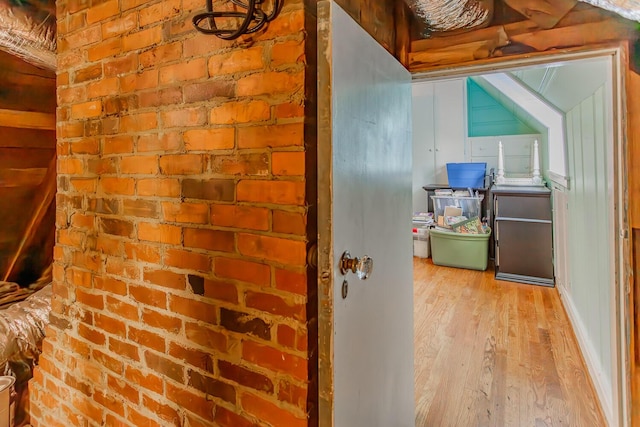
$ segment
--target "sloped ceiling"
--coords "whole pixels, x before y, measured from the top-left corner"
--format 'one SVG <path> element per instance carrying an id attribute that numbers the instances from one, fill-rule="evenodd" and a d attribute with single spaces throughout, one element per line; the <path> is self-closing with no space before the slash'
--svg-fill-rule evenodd
<path id="1" fill-rule="evenodd" d="M 19 57 L 34 65 L 44 69 L 55 70 L 56 66 L 56 31 L 55 0 L 0 0 L 0 49 Z"/>
<path id="2" fill-rule="evenodd" d="M 405 0 L 418 19 L 422 21 L 431 32 L 442 32 L 484 27 L 490 24 L 494 14 L 494 10 L 499 2 L 503 2 L 523 16 L 536 22 L 540 28 L 551 28 L 570 10 L 574 7 L 579 0 L 437 0 Z M 584 2 L 616 13 L 630 20 L 640 21 L 640 0 L 583 0 Z"/>

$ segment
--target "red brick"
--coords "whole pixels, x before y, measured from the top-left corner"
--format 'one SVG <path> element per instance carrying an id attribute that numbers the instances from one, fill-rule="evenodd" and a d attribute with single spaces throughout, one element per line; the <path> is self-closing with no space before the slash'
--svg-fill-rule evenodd
<path id="1" fill-rule="evenodd" d="M 216 174 L 253 176 L 266 176 L 269 172 L 269 159 L 267 153 L 253 153 L 239 152 L 232 155 L 225 156 L 217 155 L 212 156 L 211 171 Z"/>
<path id="2" fill-rule="evenodd" d="M 300 380 L 307 381 L 307 360 L 303 358 L 266 345 L 260 344 L 246 339 L 243 343 L 242 356 L 247 362 L 254 363 L 261 367 L 281 373 L 290 375 Z"/>
<path id="3" fill-rule="evenodd" d="M 123 37 L 123 51 L 131 51 L 140 49 L 157 44 L 162 40 L 162 28 L 159 26 L 155 26 L 150 28 L 132 33 Z"/>
<path id="4" fill-rule="evenodd" d="M 169 400 L 179 406 L 203 418 L 208 421 L 212 421 L 214 409 L 215 405 L 213 401 L 192 392 L 182 386 L 178 387 L 170 383 L 167 383 L 166 395 Z"/>
<path id="5" fill-rule="evenodd" d="M 167 305 L 167 293 L 163 290 L 154 289 L 153 287 L 145 286 L 139 286 L 129 285 L 129 295 L 135 300 L 139 302 L 150 306 L 159 308 L 166 309 Z"/>
<path id="6" fill-rule="evenodd" d="M 182 43 L 178 42 L 174 42 L 169 44 L 159 46 L 140 54 L 139 59 L 140 65 L 145 68 L 179 59 L 182 54 Z"/>
<path id="7" fill-rule="evenodd" d="M 167 358 L 150 351 L 145 351 L 144 354 L 145 361 L 148 368 L 164 376 L 166 376 L 180 383 L 184 382 L 185 371 L 183 366 Z"/>
<path id="8" fill-rule="evenodd" d="M 118 396 L 122 397 L 126 399 L 134 404 L 138 404 L 140 399 L 140 394 L 139 389 L 118 378 L 112 376 L 108 376 L 108 389 Z"/>
<path id="9" fill-rule="evenodd" d="M 289 326 L 290 325 L 280 324 L 277 328 L 277 342 L 284 347 L 294 349 L 296 348 L 296 330 Z"/>
<path id="10" fill-rule="evenodd" d="M 294 384 L 286 380 L 281 380 L 279 384 L 278 397 L 279 401 L 287 402 L 300 408 L 304 410 L 306 408 L 307 400 L 307 391 L 305 387 Z"/>
<path id="11" fill-rule="evenodd" d="M 226 352 L 227 348 L 227 337 L 222 333 L 209 328 L 205 325 L 194 323 L 185 323 L 185 334 L 186 338 L 195 344 L 210 350 Z"/>
<path id="12" fill-rule="evenodd" d="M 206 77 L 207 73 L 206 63 L 204 58 L 201 58 L 172 65 L 168 65 L 161 68 L 160 67 L 159 80 L 161 84 L 167 84 L 199 79 Z"/>
<path id="13" fill-rule="evenodd" d="M 120 56 L 111 60 L 103 60 L 103 69 L 105 77 L 120 77 L 126 74 L 132 73 L 137 70 L 138 66 L 137 56 L 135 53 L 131 53 L 124 56 Z M 121 83 L 126 82 L 129 84 L 143 84 L 152 86 L 157 84 L 157 73 L 141 74 L 140 80 L 137 79 L 135 75 L 121 79 Z M 121 92 L 127 92 L 132 91 L 130 87 L 125 90 L 121 86 Z"/>
<path id="14" fill-rule="evenodd" d="M 275 105 L 275 118 L 278 119 L 304 118 L 304 106 L 297 102 L 286 102 L 286 103 Z"/>
<path id="15" fill-rule="evenodd" d="M 125 242 L 124 246 L 125 250 L 124 251 L 128 259 L 132 260 L 145 262 L 158 264 L 160 262 L 161 258 L 160 248 L 155 245 L 149 245 L 141 243 L 135 242 Z"/>
<path id="16" fill-rule="evenodd" d="M 208 255 L 180 249 L 167 249 L 163 259 L 163 263 L 168 266 L 185 269 L 201 271 L 209 271 L 211 267 L 211 260 Z"/>
<path id="17" fill-rule="evenodd" d="M 266 400 L 255 395 L 244 392 L 241 396 L 241 403 L 244 410 L 257 418 L 274 426 L 303 427 L 307 427 L 307 420 L 306 416 L 300 415 L 295 415 L 272 402 Z"/>
<path id="18" fill-rule="evenodd" d="M 158 70 L 154 69 L 150 69 L 138 73 L 125 75 L 120 78 L 121 90 L 123 93 L 146 89 L 155 88 L 158 84 Z"/>
<path id="19" fill-rule="evenodd" d="M 99 142 L 97 138 L 86 138 L 80 141 L 76 141 L 70 144 L 71 153 L 76 154 L 88 154 L 95 155 L 99 153 L 100 146 Z"/>
<path id="20" fill-rule="evenodd" d="M 181 331 L 182 325 L 182 320 L 172 315 L 165 315 L 159 312 L 143 309 L 143 322 L 148 326 L 166 330 L 167 331 L 173 333 L 177 333 Z"/>
<path id="21" fill-rule="evenodd" d="M 203 172 L 204 168 L 204 156 L 197 154 L 181 154 L 177 155 L 168 155 L 160 157 L 160 168 L 163 174 L 172 175 L 182 175 L 199 174 Z"/>
<path id="22" fill-rule="evenodd" d="M 242 255 L 279 262 L 285 264 L 302 266 L 306 264 L 306 247 L 305 242 L 267 236 L 248 234 L 243 233 L 238 235 L 238 249 Z"/>
<path id="23" fill-rule="evenodd" d="M 106 307 L 108 312 L 129 320 L 137 320 L 139 317 L 138 312 L 138 308 L 134 305 L 125 302 L 119 299 L 117 299 L 111 296 L 107 295 L 106 298 Z"/>
<path id="24" fill-rule="evenodd" d="M 130 326 L 128 333 L 128 337 L 132 342 L 136 342 L 139 346 L 155 350 L 160 352 L 164 352 L 166 347 L 165 339 L 162 336 L 150 331 L 144 329 L 140 329 Z M 160 393 L 162 389 L 161 381 L 160 384 L 152 388 L 151 385 L 147 385 L 147 388 Z"/>
<path id="25" fill-rule="evenodd" d="M 119 13 L 119 9 L 118 0 L 110 0 L 91 7 L 87 10 L 86 17 L 86 21 L 88 24 L 92 24 L 96 22 L 105 20 L 114 16 Z"/>
<path id="26" fill-rule="evenodd" d="M 113 278 L 103 276 L 101 277 L 96 277 L 95 282 L 95 288 L 102 290 L 107 291 L 111 293 L 123 296 L 127 294 L 127 287 L 126 283 L 120 280 Z"/>
<path id="27" fill-rule="evenodd" d="M 307 278 L 305 272 L 297 272 L 281 269 L 276 269 L 275 274 L 275 284 L 276 288 L 285 291 L 299 294 L 300 295 L 307 295 Z"/>
<path id="28" fill-rule="evenodd" d="M 305 213 L 274 210 L 272 216 L 272 228 L 274 232 L 288 234 L 303 236 L 306 234 L 306 217 Z"/>
<path id="29" fill-rule="evenodd" d="M 100 100 L 95 100 L 73 105 L 71 107 L 71 119 L 83 119 L 100 116 L 102 112 L 102 104 Z"/>
<path id="30" fill-rule="evenodd" d="M 119 38 L 111 38 L 95 45 L 91 47 L 87 50 L 87 58 L 91 61 L 98 61 L 102 59 L 115 56 L 122 51 L 122 40 Z M 76 77 L 76 83 L 78 80 Z"/>
<path id="31" fill-rule="evenodd" d="M 110 337 L 109 340 L 109 350 L 118 355 L 135 361 L 139 361 L 140 359 L 138 351 L 138 346 L 133 344 L 129 343 Z"/>
<path id="32" fill-rule="evenodd" d="M 293 74 L 286 72 L 266 72 L 255 74 L 239 79 L 237 83 L 237 87 L 236 91 L 238 96 L 254 96 L 266 94 L 271 95 L 279 93 L 294 93 L 303 89 L 304 83 L 304 73 L 300 72 Z"/>
<path id="33" fill-rule="evenodd" d="M 106 194 L 125 195 L 133 195 L 135 190 L 135 182 L 133 179 L 129 178 L 101 177 L 99 182 L 99 186 L 102 191 Z"/>
<path id="34" fill-rule="evenodd" d="M 170 88 L 154 89 L 143 92 L 138 95 L 140 109 L 141 108 L 164 106 L 182 103 L 183 99 L 182 87 L 168 87 Z"/>
<path id="35" fill-rule="evenodd" d="M 126 327 L 124 322 L 120 320 L 114 318 L 100 313 L 96 313 L 94 317 L 95 323 L 96 328 L 101 329 L 107 332 L 123 338 L 126 336 Z"/>
<path id="36" fill-rule="evenodd" d="M 102 38 L 105 39 L 118 35 L 126 33 L 136 28 L 137 24 L 137 13 L 129 13 L 105 22 L 101 25 L 101 30 Z"/>
<path id="37" fill-rule="evenodd" d="M 181 314 L 190 318 L 202 321 L 209 324 L 215 324 L 217 321 L 216 306 L 208 302 L 196 300 L 175 295 L 170 295 L 169 300 L 169 309 L 172 313 Z"/>
<path id="38" fill-rule="evenodd" d="M 236 286 L 232 283 L 222 281 L 212 280 L 205 280 L 204 293 L 205 297 L 236 304 L 238 303 L 238 291 Z"/>
<path id="39" fill-rule="evenodd" d="M 113 256 L 107 258 L 106 268 L 106 272 L 109 274 L 127 279 L 138 280 L 139 276 L 139 264 L 132 260 L 126 260 L 119 256 Z"/>
<path id="40" fill-rule="evenodd" d="M 266 101 L 254 100 L 252 101 L 232 102 L 228 102 L 216 107 L 212 108 L 210 112 L 209 119 L 209 124 L 230 124 L 256 122 L 269 120 L 271 116 L 270 106 Z"/>
<path id="41" fill-rule="evenodd" d="M 137 194 L 140 196 L 174 197 L 179 197 L 181 189 L 179 180 L 171 178 L 152 178 L 150 179 L 139 179 L 137 182 Z"/>
<path id="42" fill-rule="evenodd" d="M 120 374 L 123 370 L 124 365 L 123 361 L 108 355 L 97 348 L 92 348 L 92 358 L 100 364 L 106 368 L 118 374 Z"/>
<path id="43" fill-rule="evenodd" d="M 121 127 L 129 132 L 138 132 L 152 130 L 158 127 L 157 117 L 155 112 L 147 112 L 145 113 L 131 114 L 121 117 Z"/>
<path id="44" fill-rule="evenodd" d="M 158 134 L 156 133 L 140 135 L 138 139 L 137 148 L 137 152 L 145 152 L 158 151 L 164 154 L 168 152 L 175 151 L 181 148 L 182 144 L 182 139 L 180 133 L 176 132 L 166 132 L 168 133 Z"/>
<path id="45" fill-rule="evenodd" d="M 158 156 L 128 156 L 122 158 L 120 162 L 120 169 L 122 174 L 157 174 L 159 169 Z"/>
<path id="46" fill-rule="evenodd" d="M 235 237 L 233 232 L 216 230 L 193 228 L 184 228 L 184 246 L 188 247 L 204 249 L 215 251 L 229 252 L 233 252 L 235 248 Z"/>
<path id="47" fill-rule="evenodd" d="M 237 197 L 239 202 L 249 202 L 288 205 L 303 205 L 305 202 L 305 183 L 302 181 L 278 181 L 256 180 L 241 180 L 237 186 Z"/>
<path id="48" fill-rule="evenodd" d="M 165 224 L 145 223 L 138 223 L 138 239 L 143 240 L 161 243 L 174 244 L 180 244 L 181 240 L 181 231 L 180 227 Z"/>
<path id="49" fill-rule="evenodd" d="M 246 206 L 215 204 L 211 206 L 211 225 L 266 231 L 269 227 L 269 210 L 265 208 Z"/>
<path id="50" fill-rule="evenodd" d="M 232 149 L 235 145 L 235 133 L 233 128 L 217 128 L 213 129 L 204 129 L 190 130 L 184 133 L 184 138 L 185 148 L 189 151 L 206 151 Z"/>
<path id="51" fill-rule="evenodd" d="M 172 342 L 170 345 L 168 354 L 179 360 L 183 361 L 190 365 L 208 372 L 213 372 L 213 367 L 212 356 L 210 352 L 202 351 L 191 347 L 187 348 L 177 343 Z"/>
<path id="52" fill-rule="evenodd" d="M 271 50 L 271 66 L 274 67 L 299 63 L 306 63 L 305 52 L 305 44 L 303 40 L 292 40 L 274 44 Z"/>
<path id="53" fill-rule="evenodd" d="M 261 286 L 269 286 L 271 279 L 271 268 L 267 265 L 244 260 L 220 257 L 215 257 L 215 275 L 221 278 L 233 279 L 255 284 Z"/>
<path id="54" fill-rule="evenodd" d="M 150 372 L 144 372 L 139 369 L 128 364 L 125 369 L 124 376 L 130 383 L 137 384 L 153 392 L 161 394 L 163 389 L 161 377 L 158 376 Z"/>
<path id="55" fill-rule="evenodd" d="M 245 295 L 245 302 L 246 306 L 258 310 L 270 313 L 275 315 L 292 318 L 297 320 L 304 321 L 306 314 L 305 303 L 293 301 L 289 298 L 285 298 L 281 296 L 263 292 L 247 291 Z"/>
<path id="56" fill-rule="evenodd" d="M 246 418 L 227 409 L 224 407 L 220 406 L 216 408 L 215 415 L 215 422 L 221 426 L 246 427 L 255 427 L 256 424 L 252 421 L 250 421 Z"/>
<path id="57" fill-rule="evenodd" d="M 166 202 L 162 202 L 163 217 L 165 221 L 172 222 L 204 224 L 209 222 L 209 208 L 207 204 L 201 203 L 192 203 L 184 202 L 178 203 Z"/>
<path id="58" fill-rule="evenodd" d="M 123 214 L 126 216 L 131 216 L 147 218 L 157 218 L 159 211 L 159 204 L 156 200 L 136 199 L 125 199 L 123 202 Z M 140 190 L 140 183 L 138 183 L 138 193 Z"/>
<path id="59" fill-rule="evenodd" d="M 174 409 L 170 406 L 166 404 L 161 403 L 145 394 L 143 397 L 143 407 L 147 409 L 162 420 L 163 420 L 162 425 L 181 425 L 181 420 L 182 418 L 178 411 Z M 143 425 L 139 421 L 133 424 L 136 425 Z"/>
<path id="60" fill-rule="evenodd" d="M 143 275 L 143 280 L 146 282 L 167 288 L 179 290 L 186 290 L 186 282 L 185 275 L 166 270 L 152 270 L 145 267 Z"/>
<path id="61" fill-rule="evenodd" d="M 103 76 L 103 69 L 101 64 L 93 64 L 86 67 L 76 70 L 73 74 L 73 83 L 79 83 L 98 79 Z"/>
<path id="62" fill-rule="evenodd" d="M 153 4 L 140 10 L 139 15 L 140 26 L 146 26 L 150 24 L 169 19 L 177 15 L 181 9 L 181 4 L 180 0 L 169 0 L 154 4 Z"/>
<path id="63" fill-rule="evenodd" d="M 104 139 L 102 150 L 103 154 L 123 154 L 132 153 L 134 145 L 132 136 L 119 135 L 118 136 L 108 137 Z"/>
<path id="64" fill-rule="evenodd" d="M 102 294 L 96 294 L 88 292 L 80 288 L 76 288 L 76 300 L 77 302 L 86 306 L 94 308 L 101 311 L 104 307 L 104 298 Z"/>
<path id="65" fill-rule="evenodd" d="M 264 68 L 263 49 L 262 45 L 253 47 L 242 49 L 227 53 L 212 56 L 209 60 L 208 67 L 209 71 L 209 75 L 214 76 L 256 70 L 260 70 Z"/>
<path id="66" fill-rule="evenodd" d="M 261 126 L 253 126 L 243 127 L 238 129 L 238 138 L 237 143 L 239 148 L 293 147 L 302 147 L 304 143 L 303 123 L 293 123 L 291 124 Z"/>
<path id="67" fill-rule="evenodd" d="M 161 113 L 161 119 L 165 128 L 195 126 L 204 125 L 206 122 L 206 110 L 200 106 L 195 108 L 185 108 L 177 110 L 164 112 Z"/>
<path id="68" fill-rule="evenodd" d="M 304 176 L 305 172 L 305 152 L 274 152 L 272 155 L 272 172 L 274 175 L 297 176 Z"/>

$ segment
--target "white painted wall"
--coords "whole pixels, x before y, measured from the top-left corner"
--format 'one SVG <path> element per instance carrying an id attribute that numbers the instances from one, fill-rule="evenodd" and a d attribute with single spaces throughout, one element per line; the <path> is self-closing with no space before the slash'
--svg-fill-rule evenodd
<path id="1" fill-rule="evenodd" d="M 559 288 L 596 388 L 610 425 L 614 425 L 612 362 L 612 324 L 611 283 L 615 280 L 613 268 L 614 264 L 612 247 L 614 242 L 613 211 L 613 167 L 610 95 L 607 85 L 603 85 L 593 94 L 567 112 L 567 139 L 571 187 L 566 193 L 567 205 L 566 215 L 568 243 L 566 249 L 568 272 L 567 284 Z"/>

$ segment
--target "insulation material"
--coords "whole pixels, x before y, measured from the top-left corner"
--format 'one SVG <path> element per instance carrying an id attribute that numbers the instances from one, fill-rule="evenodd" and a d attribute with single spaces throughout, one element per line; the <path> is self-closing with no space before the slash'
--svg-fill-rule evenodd
<path id="1" fill-rule="evenodd" d="M 486 26 L 493 16 L 493 0 L 407 0 L 407 4 L 416 15 L 427 24 L 430 30 L 440 32 Z"/>
<path id="2" fill-rule="evenodd" d="M 640 0 L 580 0 L 586 3 L 614 12 L 628 19 L 640 22 Z"/>
<path id="3" fill-rule="evenodd" d="M 8 308 L 0 311 L 0 375 L 11 375 L 15 377 L 18 385 L 31 379 L 33 365 L 40 355 L 42 342 L 45 334 L 45 328 L 49 321 L 49 316 L 51 301 L 51 285 L 47 285 L 23 301 L 12 305 Z"/>
<path id="4" fill-rule="evenodd" d="M 15 420 L 15 426 L 24 426 L 29 422 L 28 407 L 29 401 L 28 382 L 32 377 L 34 364 L 37 360 L 42 350 L 42 342 L 45 335 L 45 328 L 49 321 L 52 289 L 50 284 L 48 284 L 25 300 L 14 304 L 6 309 L 0 309 L 0 375 L 9 375 L 16 378 L 15 390 L 17 395 L 16 401 Z"/>
<path id="5" fill-rule="evenodd" d="M 56 30 L 55 1 L 39 1 L 31 3 L 27 0 L 0 0 L 0 49 L 19 57 L 32 64 L 42 68 L 56 70 Z"/>

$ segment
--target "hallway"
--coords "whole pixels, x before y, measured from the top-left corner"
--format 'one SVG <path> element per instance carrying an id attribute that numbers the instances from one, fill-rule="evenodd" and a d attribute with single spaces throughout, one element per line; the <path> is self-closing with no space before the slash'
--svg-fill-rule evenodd
<path id="1" fill-rule="evenodd" d="M 491 269 L 485 272 L 434 266 L 431 259 L 414 258 L 414 313 L 416 426 L 536 426 L 604 426 L 603 417 L 567 317 L 555 289 L 495 280 Z"/>

